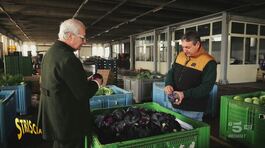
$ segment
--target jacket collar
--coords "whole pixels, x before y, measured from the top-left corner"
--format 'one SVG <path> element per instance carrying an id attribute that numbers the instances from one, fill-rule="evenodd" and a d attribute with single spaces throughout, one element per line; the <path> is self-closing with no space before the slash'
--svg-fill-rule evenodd
<path id="1" fill-rule="evenodd" d="M 67 51 L 75 52 L 74 51 L 76 50 L 64 42 L 59 40 L 57 40 L 54 44 L 55 47 L 58 47 Z"/>
<path id="2" fill-rule="evenodd" d="M 200 48 L 199 48 L 197 53 L 193 56 L 190 58 L 195 58 L 205 53 L 205 50 L 201 45 Z"/>

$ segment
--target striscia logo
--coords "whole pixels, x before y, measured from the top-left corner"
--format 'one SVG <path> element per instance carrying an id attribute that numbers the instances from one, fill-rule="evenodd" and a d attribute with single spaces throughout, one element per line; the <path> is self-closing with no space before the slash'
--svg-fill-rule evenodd
<path id="1" fill-rule="evenodd" d="M 15 118 L 15 124 L 17 128 L 19 131 L 18 135 L 17 133 L 18 140 L 20 140 L 24 134 L 28 133 L 31 134 L 36 134 L 34 135 L 42 134 L 42 130 L 36 126 L 37 125 L 33 123 L 29 120 L 27 120 Z"/>

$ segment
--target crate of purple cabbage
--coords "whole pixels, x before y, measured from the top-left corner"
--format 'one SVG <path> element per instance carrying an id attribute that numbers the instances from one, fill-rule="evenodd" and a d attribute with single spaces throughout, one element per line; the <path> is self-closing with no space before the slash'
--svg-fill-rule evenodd
<path id="1" fill-rule="evenodd" d="M 94 124 L 93 138 L 92 143 L 92 147 L 104 148 L 117 147 L 117 148 L 122 147 L 138 148 L 139 147 L 143 148 L 156 147 L 194 147 L 205 148 L 209 147 L 210 128 L 208 124 L 188 118 L 159 105 L 159 104 L 152 102 L 148 103 L 136 104 L 132 106 L 112 108 L 107 109 L 93 110 L 92 113 Z M 85 138 L 86 148 L 87 146 L 87 142 Z"/>
<path id="2" fill-rule="evenodd" d="M 108 108 L 120 106 L 125 106 L 132 105 L 132 92 L 125 90 L 114 85 L 108 85 L 100 88 L 97 92 L 95 96 L 90 99 L 90 109 Z"/>

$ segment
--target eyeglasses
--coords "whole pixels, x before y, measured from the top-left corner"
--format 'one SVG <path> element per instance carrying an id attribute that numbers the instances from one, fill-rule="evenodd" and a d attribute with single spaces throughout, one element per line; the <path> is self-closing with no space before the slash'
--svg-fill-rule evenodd
<path id="1" fill-rule="evenodd" d="M 75 35 L 81 38 L 83 42 L 87 42 L 85 41 L 87 40 L 85 36 L 78 34 L 79 35 Z"/>

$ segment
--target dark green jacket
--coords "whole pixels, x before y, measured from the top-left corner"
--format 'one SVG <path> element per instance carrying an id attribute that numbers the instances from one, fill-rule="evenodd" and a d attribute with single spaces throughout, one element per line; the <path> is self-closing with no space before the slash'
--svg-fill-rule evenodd
<path id="1" fill-rule="evenodd" d="M 173 63 L 172 67 L 169 71 L 167 75 L 165 80 L 166 86 L 169 85 L 173 86 L 174 90 L 179 91 L 184 91 L 184 98 L 181 104 L 179 105 L 172 104 L 173 107 L 188 111 L 195 111 L 204 112 L 207 107 L 209 97 L 209 93 L 211 90 L 216 80 L 216 67 L 217 65 L 213 57 L 207 53 L 203 52 L 204 50 L 200 48 L 201 52 L 200 56 L 188 58 L 182 51 L 177 57 L 175 63 Z"/>
<path id="2" fill-rule="evenodd" d="M 57 40 L 54 45 L 47 51 L 42 62 L 41 73 L 41 101 L 39 111 L 39 116 L 38 118 L 39 122 L 42 126 L 43 134 L 43 138 L 52 140 L 54 139 L 64 141 L 77 139 L 86 134 L 90 132 L 89 113 L 89 99 L 95 94 L 98 89 L 97 83 L 93 81 L 87 81 L 86 74 L 79 59 L 73 53 L 74 49 L 69 46 L 63 42 Z"/>

